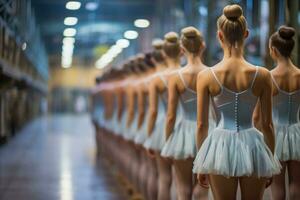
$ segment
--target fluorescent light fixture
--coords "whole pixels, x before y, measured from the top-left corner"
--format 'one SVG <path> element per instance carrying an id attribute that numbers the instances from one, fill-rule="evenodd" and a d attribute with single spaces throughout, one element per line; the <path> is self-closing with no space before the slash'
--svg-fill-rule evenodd
<path id="1" fill-rule="evenodd" d="M 129 30 L 124 33 L 124 37 L 127 39 L 136 39 L 138 36 L 138 32 L 137 32 L 133 30 Z"/>
<path id="2" fill-rule="evenodd" d="M 69 44 L 74 44 L 75 42 L 75 38 L 71 37 L 66 37 L 63 39 L 63 43 L 64 45 Z"/>
<path id="3" fill-rule="evenodd" d="M 66 28 L 63 33 L 64 36 L 67 37 L 74 37 L 76 34 L 76 29 L 72 28 Z"/>
<path id="4" fill-rule="evenodd" d="M 139 28 L 147 28 L 150 24 L 149 20 L 145 19 L 138 19 L 134 21 L 134 25 Z"/>
<path id="5" fill-rule="evenodd" d="M 116 45 L 120 47 L 121 48 L 127 48 L 130 44 L 129 40 L 125 39 L 119 39 L 116 43 Z"/>
<path id="6" fill-rule="evenodd" d="M 97 2 L 88 2 L 87 4 L 86 2 L 85 8 L 88 10 L 93 11 L 97 9 L 99 5 Z"/>
<path id="7" fill-rule="evenodd" d="M 27 43 L 25 41 L 22 45 L 22 50 L 25 51 L 27 47 Z"/>
<path id="8" fill-rule="evenodd" d="M 64 24 L 68 26 L 72 26 L 77 24 L 78 20 L 78 18 L 74 17 L 66 17 L 64 20 Z"/>
<path id="9" fill-rule="evenodd" d="M 76 10 L 80 9 L 81 5 L 81 3 L 77 1 L 69 1 L 68 3 L 67 1 L 66 7 L 67 9 L 72 10 Z"/>
<path id="10" fill-rule="evenodd" d="M 115 45 L 113 46 L 108 50 L 107 54 L 108 54 L 112 57 L 114 58 L 115 57 L 120 53 L 122 52 L 122 48 L 118 47 L 120 46 Z"/>

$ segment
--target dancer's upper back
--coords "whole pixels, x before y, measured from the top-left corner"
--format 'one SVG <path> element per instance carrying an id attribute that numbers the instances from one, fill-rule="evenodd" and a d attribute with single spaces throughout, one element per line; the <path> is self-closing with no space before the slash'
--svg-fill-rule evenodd
<path id="1" fill-rule="evenodd" d="M 218 114 L 218 127 L 221 128 L 238 131 L 243 129 L 252 128 L 252 114 L 256 105 L 258 97 L 253 94 L 253 88 L 256 78 L 258 74 L 258 67 L 256 67 L 255 72 L 250 75 L 250 83 L 247 88 L 241 91 L 234 91 L 225 86 L 219 79 L 216 74 L 213 67 L 210 70 L 213 76 L 220 88 L 220 93 L 212 97 L 215 107 L 217 116 Z"/>
<path id="2" fill-rule="evenodd" d="M 290 125 L 299 122 L 300 100 L 300 83 L 299 78 L 300 74 L 298 69 L 295 73 L 289 74 L 283 74 L 273 73 L 277 75 L 273 75 L 272 71 L 271 74 L 274 86 L 273 109 L 273 116 L 275 124 L 285 124 Z"/>

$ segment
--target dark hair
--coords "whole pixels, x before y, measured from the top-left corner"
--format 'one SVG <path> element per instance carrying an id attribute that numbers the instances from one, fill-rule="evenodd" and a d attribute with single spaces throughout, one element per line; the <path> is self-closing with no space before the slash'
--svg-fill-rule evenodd
<path id="1" fill-rule="evenodd" d="M 244 17 L 242 8 L 238 5 L 236 4 L 232 4 L 234 5 L 229 5 L 225 6 L 223 10 L 223 14 L 218 18 L 217 23 L 218 29 L 221 30 L 224 35 L 226 41 L 232 46 L 243 43 L 244 39 L 244 35 L 247 29 L 247 23 L 245 17 Z"/>
<path id="2" fill-rule="evenodd" d="M 290 57 L 291 54 L 295 44 L 293 37 L 295 34 L 295 29 L 291 27 L 283 26 L 281 26 L 278 31 L 277 31 L 271 35 L 270 40 L 270 44 L 271 46 L 276 48 L 282 56 L 286 57 Z"/>
<path id="3" fill-rule="evenodd" d="M 186 27 L 181 30 L 181 42 L 183 46 L 188 52 L 196 54 L 200 52 L 201 50 L 201 45 L 204 40 L 202 35 L 201 32 L 194 27 Z"/>
<path id="4" fill-rule="evenodd" d="M 151 59 L 154 57 L 153 54 L 154 53 L 146 53 L 145 56 L 144 61 L 148 68 L 150 69 L 155 67 L 155 66 Z"/>

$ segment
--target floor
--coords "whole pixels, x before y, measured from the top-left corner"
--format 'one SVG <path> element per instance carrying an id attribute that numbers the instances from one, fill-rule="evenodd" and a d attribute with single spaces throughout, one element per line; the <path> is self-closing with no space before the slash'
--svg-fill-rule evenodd
<path id="1" fill-rule="evenodd" d="M 0 200 L 120 200 L 126 199 L 115 178 L 105 167 L 105 164 L 97 160 L 95 154 L 94 135 L 94 131 L 88 115 L 56 115 L 38 119 L 31 123 L 5 145 L 0 148 Z"/>

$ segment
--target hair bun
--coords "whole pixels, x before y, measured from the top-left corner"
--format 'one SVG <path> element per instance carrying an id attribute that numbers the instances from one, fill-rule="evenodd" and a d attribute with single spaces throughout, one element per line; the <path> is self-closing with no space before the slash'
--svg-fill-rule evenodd
<path id="1" fill-rule="evenodd" d="M 167 42 L 173 43 L 177 43 L 178 41 L 178 34 L 174 32 L 170 32 L 166 34 L 165 35 L 164 37 Z"/>
<path id="2" fill-rule="evenodd" d="M 193 38 L 197 36 L 199 36 L 199 31 L 194 27 L 191 26 L 189 27 L 184 28 L 181 30 L 181 34 L 182 33 L 184 37 L 189 38 Z"/>
<path id="3" fill-rule="evenodd" d="M 242 6 L 236 5 L 238 4 L 234 4 L 232 5 L 228 5 L 224 7 L 223 12 L 223 13 L 227 19 L 232 20 L 236 20 L 243 15 L 243 11 L 241 7 Z"/>
<path id="4" fill-rule="evenodd" d="M 163 48 L 163 44 L 164 44 L 163 40 L 159 39 L 155 39 L 152 41 L 152 45 L 155 50 L 159 50 Z"/>
<path id="5" fill-rule="evenodd" d="M 287 40 L 292 39 L 292 38 L 295 34 L 295 29 L 291 27 L 283 26 L 281 26 L 278 31 L 280 37 Z"/>

